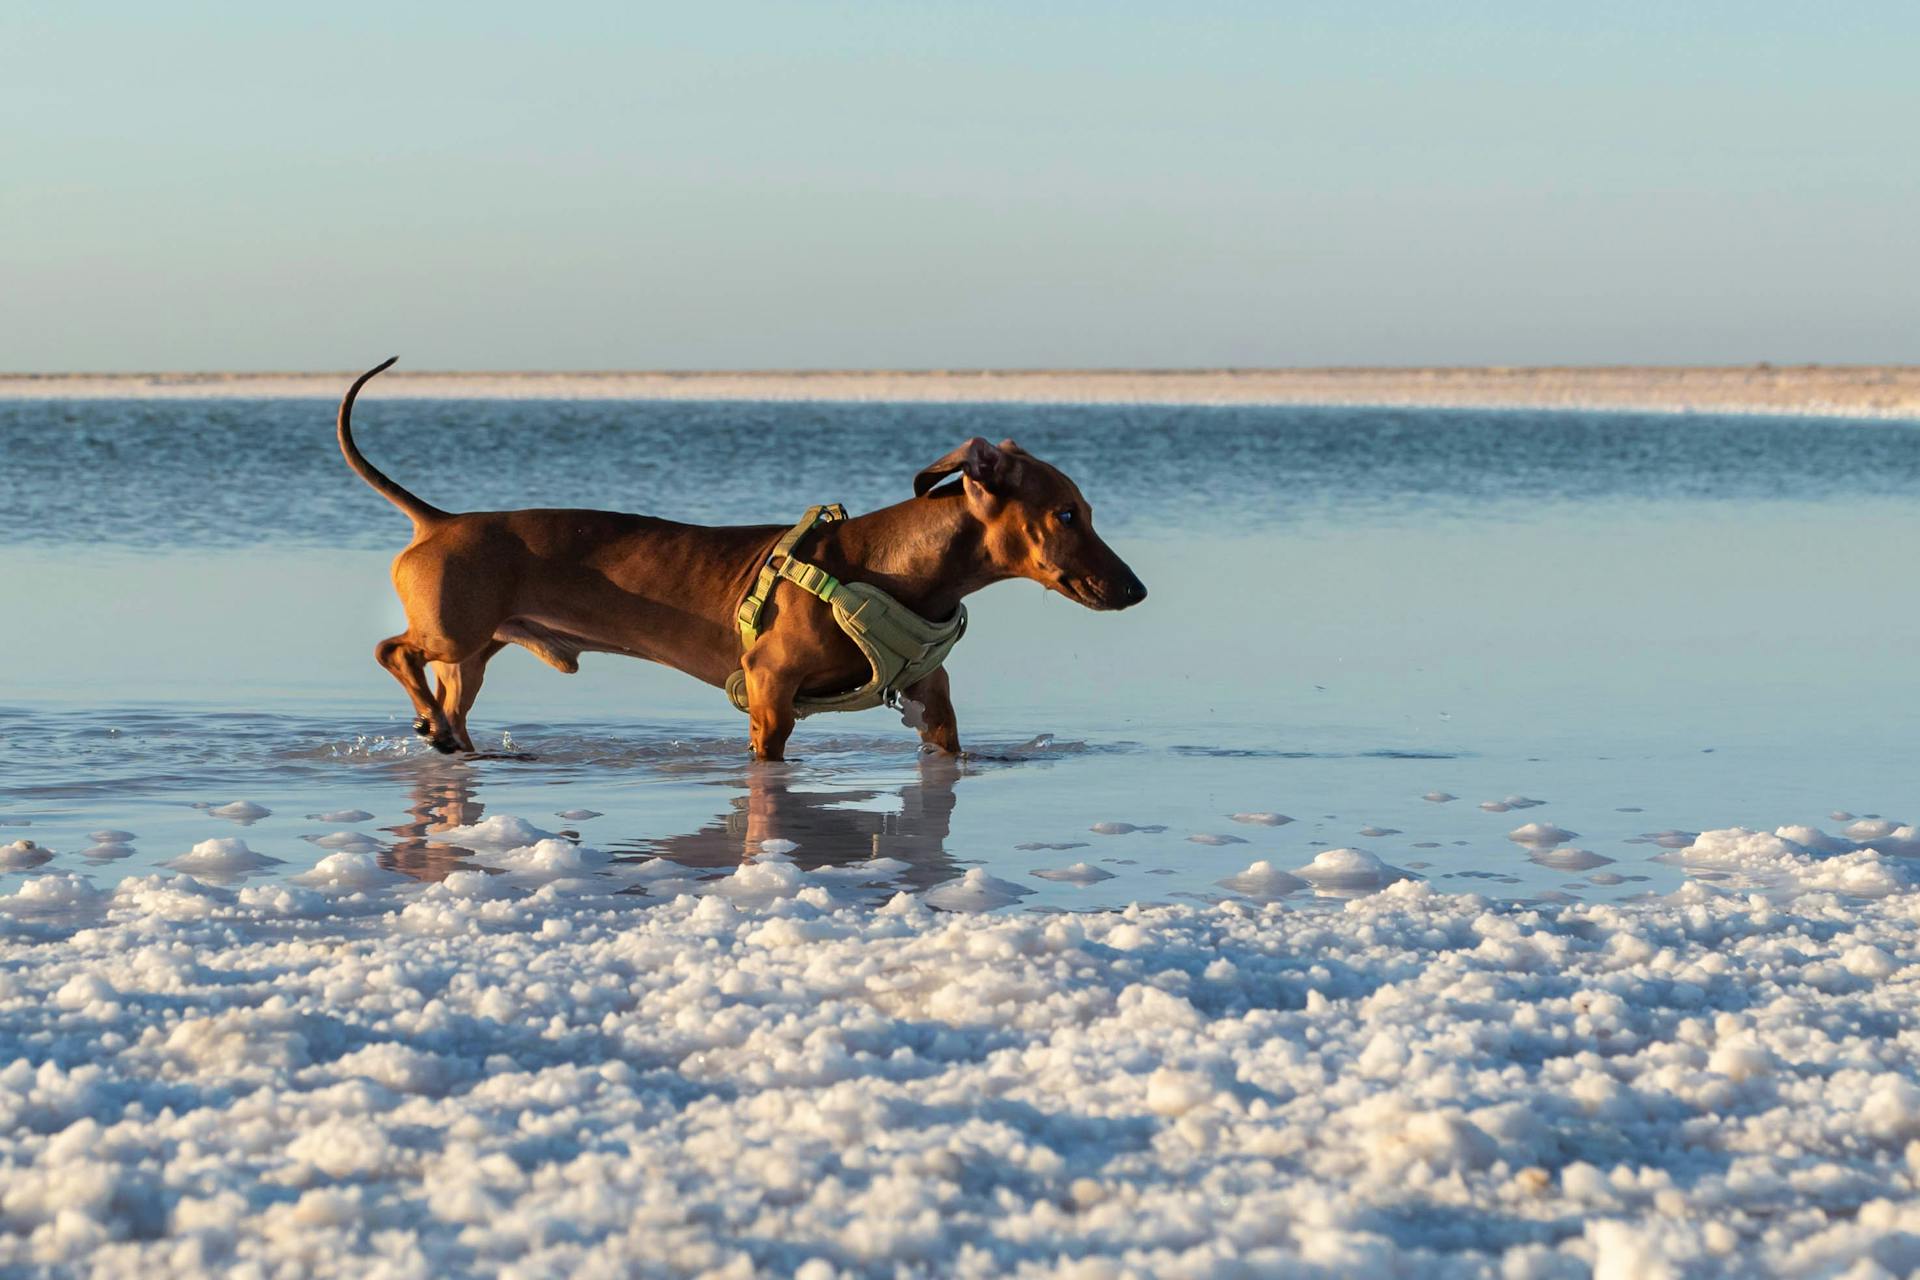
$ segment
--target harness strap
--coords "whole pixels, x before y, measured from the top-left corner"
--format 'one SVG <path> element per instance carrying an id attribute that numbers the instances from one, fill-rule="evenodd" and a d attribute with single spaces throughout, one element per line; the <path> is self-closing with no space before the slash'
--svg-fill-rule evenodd
<path id="1" fill-rule="evenodd" d="M 826 601 L 839 584 L 821 569 L 792 559 L 791 552 L 799 540 L 817 524 L 845 520 L 846 512 L 840 503 L 811 506 L 800 520 L 781 536 L 759 572 L 756 583 L 737 609 L 736 619 L 743 643 L 750 646 L 758 637 L 760 617 L 776 583 L 784 577 Z"/>
<path id="2" fill-rule="evenodd" d="M 839 581 L 817 566 L 801 561 L 789 556 L 782 565 L 778 576 L 793 583 L 823 601 L 830 602 L 841 585 Z"/>
<path id="3" fill-rule="evenodd" d="M 836 623 L 867 659 L 872 674 L 864 684 L 843 693 L 795 700 L 795 711 L 800 717 L 823 711 L 855 711 L 886 704 L 898 706 L 899 693 L 937 669 L 965 632 L 967 614 L 962 605 L 948 621 L 936 623 L 925 620 L 876 586 L 856 581 L 842 583 L 820 567 L 798 559 L 791 553 L 800 539 L 817 524 L 846 519 L 844 508 L 834 504 L 813 507 L 777 541 L 735 616 L 744 645 L 750 647 L 760 634 L 759 621 L 765 605 L 780 580 L 791 582 L 830 605 Z M 750 710 L 743 667 L 730 673 L 725 687 L 729 700 L 742 712 Z"/>

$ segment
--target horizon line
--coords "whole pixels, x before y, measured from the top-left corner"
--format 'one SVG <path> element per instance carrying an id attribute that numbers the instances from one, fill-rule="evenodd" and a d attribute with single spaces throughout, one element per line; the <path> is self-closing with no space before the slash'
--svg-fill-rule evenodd
<path id="1" fill-rule="evenodd" d="M 1920 362 L 1785 360 L 1756 360 L 1737 362 L 1620 362 L 1515 364 L 1495 363 L 1245 365 L 947 366 L 822 366 L 730 368 L 717 367 L 537 368 L 410 368 L 396 364 L 390 372 L 405 377 L 624 377 L 691 378 L 776 377 L 792 378 L 833 377 L 1236 376 L 1254 375 L 1440 373 L 1478 374 L 1652 372 L 1920 371 Z M 356 377 L 363 369 L 228 369 L 30 370 L 0 371 L 0 380 L 107 378 L 117 379 L 168 378 L 188 379 Z"/>

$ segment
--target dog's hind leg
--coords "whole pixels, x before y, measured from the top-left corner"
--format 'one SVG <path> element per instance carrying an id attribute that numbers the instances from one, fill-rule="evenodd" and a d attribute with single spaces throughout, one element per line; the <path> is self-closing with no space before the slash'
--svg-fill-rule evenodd
<path id="1" fill-rule="evenodd" d="M 449 754 L 459 749 L 451 722 L 428 686 L 426 670 L 428 658 L 409 632 L 382 640 L 375 648 L 376 660 L 393 675 L 407 693 L 417 713 L 413 728 L 437 750 Z"/>
<path id="2" fill-rule="evenodd" d="M 467 717 L 481 689 L 487 664 L 505 645 L 503 641 L 493 640 L 477 653 L 456 664 L 436 661 L 432 665 L 437 681 L 438 706 L 450 725 L 457 749 L 472 752 L 475 748 L 467 726 Z"/>
<path id="3" fill-rule="evenodd" d="M 481 665 L 493 654 L 493 631 L 505 608 L 510 586 L 485 572 L 486 549 L 453 529 L 423 542 L 413 543 L 394 560 L 392 577 L 408 621 L 407 631 L 380 643 L 375 656 L 406 690 L 416 709 L 415 730 L 439 752 L 450 754 L 470 747 L 463 732 L 465 685 L 479 690 L 478 670 L 457 671 L 474 659 Z M 431 662 L 442 675 L 443 695 L 437 698 L 427 684 L 427 667 Z"/>

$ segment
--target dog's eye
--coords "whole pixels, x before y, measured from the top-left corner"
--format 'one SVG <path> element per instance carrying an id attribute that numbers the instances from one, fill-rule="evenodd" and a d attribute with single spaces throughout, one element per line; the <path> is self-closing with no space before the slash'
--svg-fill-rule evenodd
<path id="1" fill-rule="evenodd" d="M 1076 523 L 1077 517 L 1074 508 L 1064 508 L 1056 512 L 1056 518 L 1062 525 L 1071 525 Z"/>

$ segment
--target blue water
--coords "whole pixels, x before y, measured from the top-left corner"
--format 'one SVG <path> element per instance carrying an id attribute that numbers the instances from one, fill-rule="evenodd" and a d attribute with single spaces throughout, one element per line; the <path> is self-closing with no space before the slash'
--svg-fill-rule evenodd
<path id="1" fill-rule="evenodd" d="M 1110 528 L 1157 533 L 1279 531 L 1313 521 L 1470 519 L 1537 514 L 1544 507 L 1619 502 L 1751 504 L 1793 499 L 1823 502 L 1904 501 L 1920 490 L 1920 428 L 1900 423 L 1608 413 L 1325 408 L 687 403 L 578 401 L 369 401 L 360 406 L 359 439 L 377 463 L 428 500 L 452 511 L 562 505 L 634 510 L 705 523 L 771 520 L 830 495 L 860 510 L 910 497 L 913 472 L 969 436 L 1012 437 L 1082 480 Z M 10 513 L 9 541 L 54 546 L 111 544 L 139 548 L 298 546 L 390 548 L 395 533 L 332 447 L 332 402 L 298 400 L 115 401 L 0 401 L 1 497 Z"/>
<path id="2" fill-rule="evenodd" d="M 715 692 L 667 669 L 601 656 L 564 678 L 514 649 L 497 660 L 472 721 L 476 739 L 519 758 L 447 761 L 411 741 L 405 697 L 371 659 L 372 642 L 401 626 L 385 569 L 408 525 L 346 471 L 332 445 L 330 403 L 230 401 L 0 403 L 0 608 L 0 843 L 26 836 L 56 852 L 49 863 L 0 876 L 0 892 L 45 871 L 145 875 L 209 836 L 239 835 L 292 875 L 326 853 L 311 840 L 347 827 L 372 837 L 388 865 L 429 878 L 466 861 L 437 830 L 508 812 L 615 854 L 614 879 L 657 857 L 719 875 L 768 838 L 795 840 L 802 864 L 890 857 L 906 865 L 864 890 L 920 889 L 978 866 L 1036 890 L 1025 905 L 1064 909 L 1227 893 L 1216 882 L 1258 859 L 1293 868 L 1329 846 L 1358 846 L 1440 885 L 1502 895 L 1606 898 L 1670 889 L 1682 875 L 1647 837 L 1720 825 L 1834 824 L 1833 810 L 1912 817 L 1916 609 L 1904 574 L 1920 543 L 1920 426 L 1770 418 L 1400 410 L 370 401 L 359 438 L 380 466 L 443 507 L 587 504 L 714 522 L 786 520 L 814 501 L 869 507 L 907 496 L 915 470 L 968 436 L 1011 437 L 1072 473 L 1093 501 L 1098 525 L 1153 589 L 1143 608 L 1097 616 L 1022 583 L 977 596 L 970 635 L 950 664 L 970 760 L 929 761 L 888 711 L 806 721 L 786 767 L 747 763 L 744 720 Z M 1613 863 L 1583 875 L 1540 866 L 1505 834 L 1525 821 L 1553 821 Z M 1084 859 L 1114 878 L 1081 887 L 1031 875 Z M 205 808 L 240 798 L 273 810 L 244 829 Z M 1292 816 L 1279 828 L 1233 822 L 1249 810 Z M 374 815 L 351 825 L 307 817 L 345 808 Z M 136 834 L 88 857 L 102 828 Z M 1482 810 L 1513 795 L 1546 802 L 1526 809 Z M 1094 834 L 1113 821 L 1165 830 Z"/>

